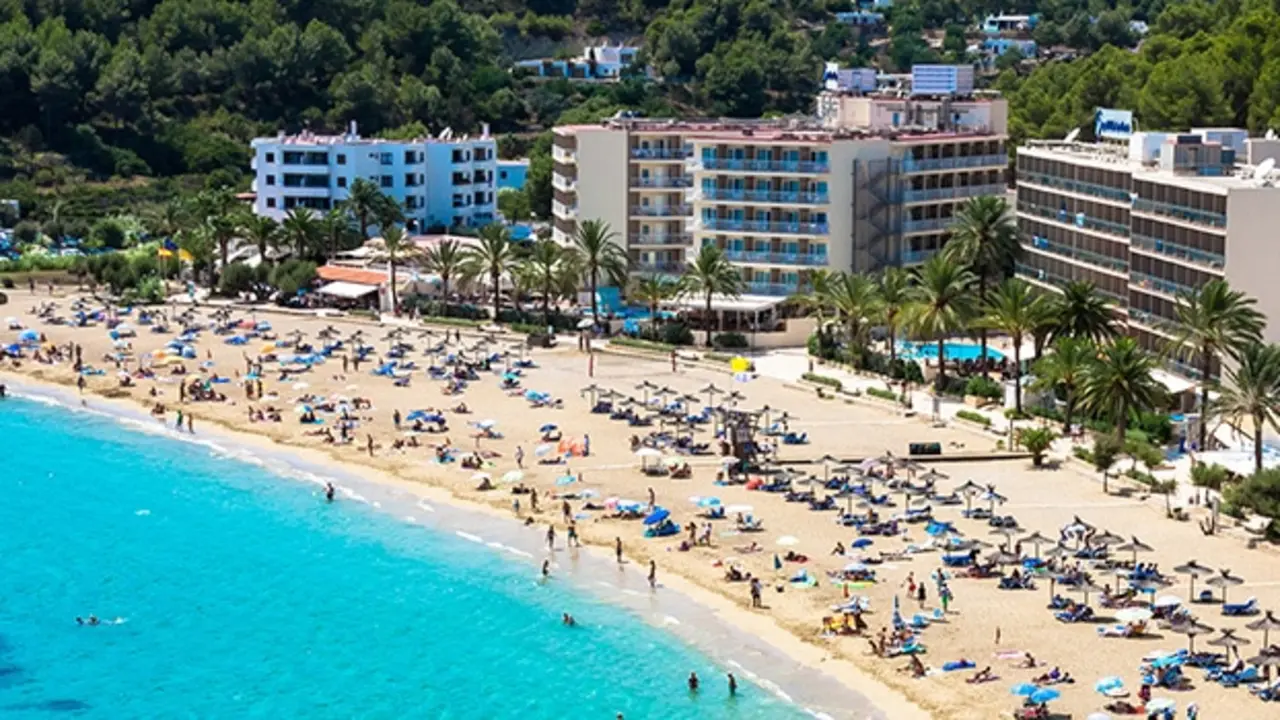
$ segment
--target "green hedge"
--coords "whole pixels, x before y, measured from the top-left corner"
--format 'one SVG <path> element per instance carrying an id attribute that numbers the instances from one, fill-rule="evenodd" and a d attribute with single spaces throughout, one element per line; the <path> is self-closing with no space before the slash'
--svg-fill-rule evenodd
<path id="1" fill-rule="evenodd" d="M 985 427 L 991 426 L 991 419 L 980 413 L 970 410 L 962 409 L 956 412 L 956 417 L 961 419 L 979 424 Z"/>
<path id="2" fill-rule="evenodd" d="M 710 352 L 702 354 L 702 358 L 707 361 L 725 364 L 729 364 L 734 356 L 732 355 L 721 353 Z"/>
<path id="3" fill-rule="evenodd" d="M 838 379 L 814 373 L 804 373 L 801 378 L 812 383 L 823 385 L 839 390 L 842 390 L 842 382 Z"/>
<path id="4" fill-rule="evenodd" d="M 433 316 L 427 316 L 418 318 L 422 321 L 429 324 L 434 324 L 472 328 L 477 328 L 484 324 L 482 321 L 464 318 Z"/>
<path id="5" fill-rule="evenodd" d="M 677 346 L 668 344 L 651 341 L 625 337 L 617 337 L 609 339 L 610 345 L 616 345 L 644 350 L 657 351 L 669 353 L 677 348 Z"/>
<path id="6" fill-rule="evenodd" d="M 900 402 L 902 397 L 890 390 L 876 387 L 870 387 L 865 390 L 867 395 L 881 399 L 896 402 Z"/>

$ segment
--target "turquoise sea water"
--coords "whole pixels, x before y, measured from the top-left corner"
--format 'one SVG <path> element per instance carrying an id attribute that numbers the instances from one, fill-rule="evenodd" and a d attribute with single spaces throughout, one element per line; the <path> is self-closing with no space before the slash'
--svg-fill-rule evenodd
<path id="1" fill-rule="evenodd" d="M 693 613 L 672 621 L 673 627 L 697 627 L 726 648 L 720 661 L 651 624 L 651 598 L 639 572 L 606 590 L 633 601 L 629 610 L 569 579 L 574 561 L 562 550 L 555 580 L 535 583 L 537 556 L 520 551 L 518 541 L 532 531 L 511 527 L 513 544 L 475 542 L 448 528 L 445 509 L 344 484 L 356 498 L 325 505 L 314 478 L 286 478 L 201 445 L 128 429 L 117 419 L 18 399 L 0 400 L 0 433 L 6 447 L 0 479 L 0 718 L 88 718 L 607 718 L 783 718 L 804 717 L 800 706 L 779 699 L 780 686 L 747 682 L 750 671 L 792 673 L 766 650 L 739 643 Z M 743 687 L 737 699 L 726 698 L 723 675 L 726 656 L 748 659 L 737 668 Z M 832 692 L 823 710 L 835 717 L 855 717 L 857 696 L 842 698 Z M 704 679 L 704 691 L 692 698 L 683 685 L 691 669 Z M 74 618 L 91 614 L 123 624 L 79 627 Z M 564 610 L 575 615 L 583 627 L 565 629 L 558 620 Z M 600 572 L 622 573 L 602 560 Z"/>

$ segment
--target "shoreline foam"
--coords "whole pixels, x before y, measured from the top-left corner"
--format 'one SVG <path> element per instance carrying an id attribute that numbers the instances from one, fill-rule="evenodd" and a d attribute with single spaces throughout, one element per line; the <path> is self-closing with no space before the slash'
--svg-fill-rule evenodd
<path id="1" fill-rule="evenodd" d="M 273 474 L 313 483 L 319 490 L 327 479 L 405 494 L 414 500 L 414 505 L 430 515 L 433 529 L 485 544 L 504 555 L 527 562 L 535 554 L 514 545 L 492 541 L 474 531 L 476 521 L 484 525 L 486 535 L 498 520 L 500 534 L 517 534 L 523 529 L 518 520 L 492 506 L 459 497 L 444 487 L 402 479 L 383 469 L 358 465 L 321 450 L 283 442 L 246 432 L 217 418 L 195 413 L 202 421 L 200 433 L 195 436 L 166 429 L 149 416 L 145 403 L 131 396 L 111 397 L 93 391 L 78 399 L 70 384 L 40 375 L 3 369 L 0 375 L 19 398 L 55 404 L 70 412 L 89 412 L 121 421 L 136 431 L 199 444 L 235 460 L 260 465 Z M 588 570 L 574 569 L 569 571 L 579 589 L 637 613 L 664 632 L 672 633 L 719 663 L 732 666 L 757 685 L 814 716 L 904 720 L 927 719 L 933 716 L 901 693 L 875 679 L 858 666 L 800 638 L 772 618 L 747 611 L 720 594 L 676 573 L 665 573 L 660 582 L 661 595 L 677 605 L 684 599 L 690 607 L 723 624 L 729 633 L 720 641 L 760 641 L 760 645 L 741 645 L 752 654 L 777 654 L 773 659 L 795 663 L 793 683 L 812 683 L 816 680 L 803 670 L 817 670 L 826 683 L 840 686 L 816 691 L 812 687 L 790 692 L 770 678 L 780 675 L 776 667 L 762 673 L 738 662 L 727 648 L 709 646 L 709 640 L 690 633 L 690 626 L 649 603 L 647 609 L 624 600 L 648 595 L 586 575 Z M 869 704 L 864 715 L 830 715 L 836 703 L 811 697 L 838 693 L 851 695 Z M 601 543 L 583 542 L 591 565 L 611 564 L 610 551 Z M 351 487 L 339 486 L 347 497 L 387 513 L 381 501 L 369 499 Z M 631 579 L 644 583 L 641 559 L 628 554 Z M 436 503 L 470 522 L 449 522 L 431 503 Z M 622 592 L 607 597 L 591 584 L 621 588 Z M 418 517 L 401 516 L 402 520 L 423 524 Z"/>

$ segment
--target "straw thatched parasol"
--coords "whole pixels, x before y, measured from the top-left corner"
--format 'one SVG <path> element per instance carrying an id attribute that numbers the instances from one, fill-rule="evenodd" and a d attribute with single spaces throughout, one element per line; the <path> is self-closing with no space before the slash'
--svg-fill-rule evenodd
<path id="1" fill-rule="evenodd" d="M 1142 542 L 1134 535 L 1130 542 L 1121 544 L 1114 547 L 1113 550 L 1117 552 L 1131 552 L 1134 565 L 1136 566 L 1136 559 L 1139 552 L 1145 553 L 1154 551 L 1154 548 Z"/>
<path id="2" fill-rule="evenodd" d="M 1195 602 L 1194 584 L 1197 578 L 1208 577 L 1216 572 L 1212 569 L 1198 564 L 1196 560 L 1192 559 L 1188 563 L 1173 567 L 1175 573 L 1189 576 L 1190 586 L 1188 597 L 1189 602 Z"/>
<path id="3" fill-rule="evenodd" d="M 1222 592 L 1222 604 L 1227 604 L 1227 588 L 1240 585 L 1244 583 L 1244 579 L 1240 577 L 1231 575 L 1230 569 L 1223 569 L 1220 574 L 1215 575 L 1207 580 L 1205 584 L 1215 587 L 1220 588 Z"/>
<path id="4" fill-rule="evenodd" d="M 1230 651 L 1235 651 L 1238 655 L 1239 647 L 1252 644 L 1250 640 L 1243 638 L 1237 637 L 1234 629 L 1229 629 L 1225 628 L 1220 631 L 1221 635 L 1208 641 L 1207 644 L 1216 647 L 1222 647 Z"/>
<path id="5" fill-rule="evenodd" d="M 1194 642 L 1196 637 L 1214 632 L 1214 628 L 1208 626 L 1193 620 L 1189 622 L 1171 625 L 1169 629 L 1173 632 L 1188 636 L 1189 640 L 1189 650 L 1194 653 Z"/>
<path id="6" fill-rule="evenodd" d="M 1269 632 L 1272 630 L 1280 630 L 1280 620 L 1275 617 L 1272 611 L 1268 610 L 1263 617 L 1246 624 L 1246 628 L 1250 630 L 1263 632 L 1263 639 L 1262 644 L 1265 648 L 1269 646 Z"/>
<path id="7" fill-rule="evenodd" d="M 1029 543 L 1032 544 L 1035 551 L 1035 556 L 1038 560 L 1040 556 L 1040 546 L 1043 544 L 1053 542 L 1050 538 L 1043 536 L 1038 530 L 1025 537 L 1020 538 L 1019 542 Z"/>

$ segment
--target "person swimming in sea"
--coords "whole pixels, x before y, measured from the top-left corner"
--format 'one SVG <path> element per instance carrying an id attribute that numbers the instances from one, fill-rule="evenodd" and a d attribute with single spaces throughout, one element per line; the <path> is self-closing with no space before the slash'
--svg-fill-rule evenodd
<path id="1" fill-rule="evenodd" d="M 544 579 L 549 577 L 550 573 L 549 560 L 544 560 L 542 564 L 541 570 L 541 574 Z"/>
<path id="2" fill-rule="evenodd" d="M 331 481 L 326 483 L 325 493 L 326 501 L 330 503 L 334 502 L 335 494 L 335 488 Z"/>
<path id="3" fill-rule="evenodd" d="M 699 686 L 699 680 L 695 672 L 691 672 L 687 682 L 690 693 L 697 693 Z"/>
<path id="4" fill-rule="evenodd" d="M 100 620 L 94 615 L 89 615 L 87 620 L 78 616 L 75 618 L 78 625 L 96 626 L 100 624 Z"/>
<path id="5" fill-rule="evenodd" d="M 576 626 L 576 621 L 573 616 L 568 613 L 562 613 L 562 624 L 568 627 Z"/>

